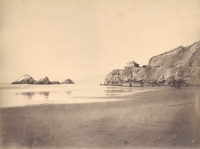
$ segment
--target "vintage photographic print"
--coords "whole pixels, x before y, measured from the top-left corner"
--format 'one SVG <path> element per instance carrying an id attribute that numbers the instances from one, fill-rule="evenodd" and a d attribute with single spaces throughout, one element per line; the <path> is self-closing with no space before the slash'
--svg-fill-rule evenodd
<path id="1" fill-rule="evenodd" d="M 0 0 L 0 149 L 136 149 L 200 149 L 200 0 Z"/>

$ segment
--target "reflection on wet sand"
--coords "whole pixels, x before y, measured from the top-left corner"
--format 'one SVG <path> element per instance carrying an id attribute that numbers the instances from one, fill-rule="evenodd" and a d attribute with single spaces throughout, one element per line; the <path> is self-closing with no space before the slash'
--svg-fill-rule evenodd
<path id="1" fill-rule="evenodd" d="M 35 93 L 36 92 L 17 92 L 16 95 L 22 95 L 28 98 L 29 99 L 31 99 L 33 95 L 34 97 Z"/>
<path id="2" fill-rule="evenodd" d="M 109 96 L 117 96 L 122 94 L 123 93 L 128 93 L 133 92 L 133 88 L 131 87 L 125 87 L 121 88 L 117 87 L 106 87 L 105 91 L 104 89 L 106 95 Z"/>
<path id="3" fill-rule="evenodd" d="M 45 98 L 48 98 L 50 93 L 46 91 L 44 92 L 39 92 L 39 94 L 45 96 Z"/>
<path id="4" fill-rule="evenodd" d="M 73 93 L 70 91 L 65 91 L 65 93 L 69 94 Z"/>
<path id="5" fill-rule="evenodd" d="M 16 95 L 20 96 L 21 95 L 27 97 L 28 99 L 32 99 L 33 96 L 37 94 L 40 95 L 44 96 L 46 99 L 49 97 L 50 92 L 48 91 L 45 91 L 41 92 L 17 92 Z"/>

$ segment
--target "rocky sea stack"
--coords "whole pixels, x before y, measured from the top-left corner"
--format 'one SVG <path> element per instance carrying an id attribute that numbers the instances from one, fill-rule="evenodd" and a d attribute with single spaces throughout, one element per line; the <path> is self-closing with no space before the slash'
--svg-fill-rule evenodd
<path id="1" fill-rule="evenodd" d="M 14 84 L 43 84 L 47 85 L 52 84 L 62 84 L 58 81 L 50 81 L 48 77 L 46 75 L 45 77 L 38 80 L 38 81 L 34 79 L 34 78 L 27 74 L 21 77 L 17 80 L 11 83 Z M 64 84 L 75 84 L 73 83 L 75 82 L 70 79 L 66 79 L 66 80 L 61 83 Z"/>
<path id="2" fill-rule="evenodd" d="M 12 84 L 35 84 L 37 82 L 34 78 L 27 74 L 25 74 L 25 75 L 16 80 L 17 81 L 12 82 Z"/>
<path id="3" fill-rule="evenodd" d="M 129 62 L 127 66 L 123 69 L 118 69 L 114 70 L 107 75 L 104 82 L 104 85 L 125 86 L 132 86 L 136 87 L 149 86 L 170 86 L 174 87 L 189 86 L 200 86 L 200 42 L 196 42 L 191 45 L 186 47 L 181 46 L 170 51 L 150 58 L 148 65 L 145 65 L 141 67 L 134 61 Z"/>
<path id="4" fill-rule="evenodd" d="M 62 84 L 74 84 L 74 80 L 73 82 L 71 79 L 67 79 L 63 81 Z"/>
<path id="5" fill-rule="evenodd" d="M 36 84 L 51 84 L 51 83 L 48 77 L 46 75 L 45 77 L 38 80 Z"/>

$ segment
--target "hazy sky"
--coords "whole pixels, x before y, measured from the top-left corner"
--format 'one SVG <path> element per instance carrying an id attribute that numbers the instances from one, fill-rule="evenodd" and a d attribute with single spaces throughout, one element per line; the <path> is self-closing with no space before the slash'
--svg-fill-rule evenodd
<path id="1" fill-rule="evenodd" d="M 61 81 L 66 78 L 71 78 L 76 81 L 81 79 L 94 78 L 103 79 L 104 76 L 113 69 L 122 67 L 130 60 L 134 60 L 141 64 L 146 64 L 151 56 L 156 55 L 181 45 L 185 46 L 191 44 L 196 41 L 200 40 L 200 0 L 0 0 L 0 82 L 10 82 L 25 74 L 29 74 L 37 79 L 46 75 L 52 80 L 57 80 Z"/>

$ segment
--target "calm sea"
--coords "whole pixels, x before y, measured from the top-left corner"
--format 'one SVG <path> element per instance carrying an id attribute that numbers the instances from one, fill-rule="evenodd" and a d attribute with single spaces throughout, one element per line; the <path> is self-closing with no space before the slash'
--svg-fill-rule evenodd
<path id="1" fill-rule="evenodd" d="M 19 85 L 5 84 L 1 84 L 0 87 L 0 108 L 17 106 L 21 106 L 39 104 L 63 104 L 76 103 L 97 102 L 119 100 L 119 98 L 108 98 L 111 97 L 115 97 L 129 94 L 139 92 L 146 90 L 147 89 L 142 88 L 120 87 L 116 86 L 84 85 L 77 84 L 47 85 Z"/>

